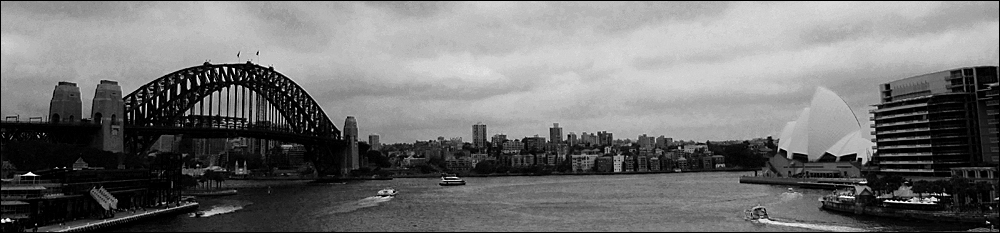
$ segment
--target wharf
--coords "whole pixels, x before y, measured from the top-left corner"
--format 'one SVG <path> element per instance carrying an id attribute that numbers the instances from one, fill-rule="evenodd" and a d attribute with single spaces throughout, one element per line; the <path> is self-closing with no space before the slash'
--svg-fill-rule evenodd
<path id="1" fill-rule="evenodd" d="M 786 185 L 797 186 L 801 188 L 828 189 L 835 189 L 849 187 L 854 183 L 865 180 L 860 178 L 795 178 L 775 177 L 743 176 L 741 176 L 738 183 L 757 184 Z"/>
<path id="2" fill-rule="evenodd" d="M 869 205 L 861 205 L 853 203 L 841 203 L 822 201 L 821 209 L 849 214 L 872 216 L 908 219 L 936 222 L 945 222 L 968 223 L 972 224 L 981 223 L 988 221 L 995 222 L 998 218 L 997 213 L 960 212 L 944 210 L 916 210 L 891 208 Z"/>
<path id="3" fill-rule="evenodd" d="M 42 226 L 38 226 L 38 232 L 87 232 L 100 231 L 109 228 L 131 223 L 138 221 L 160 216 L 179 214 L 189 212 L 197 209 L 200 204 L 196 202 L 182 202 L 180 206 L 164 208 L 148 208 L 145 210 L 138 210 L 134 213 L 130 211 L 117 212 L 113 218 L 107 219 L 86 219 L 67 222 L 61 225 L 57 224 Z M 33 231 L 33 228 L 30 228 L 25 231 Z"/>

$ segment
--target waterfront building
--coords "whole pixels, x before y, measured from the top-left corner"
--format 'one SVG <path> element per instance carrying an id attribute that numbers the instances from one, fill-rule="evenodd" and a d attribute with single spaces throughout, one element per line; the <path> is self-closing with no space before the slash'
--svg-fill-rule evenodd
<path id="1" fill-rule="evenodd" d="M 125 210 L 146 207 L 151 207 L 163 202 L 176 202 L 179 198 L 179 193 L 171 184 L 175 182 L 169 179 L 181 173 L 179 168 L 166 170 L 125 170 L 121 169 L 109 170 L 88 167 L 85 163 L 78 159 L 74 164 L 82 169 L 68 169 L 64 167 L 49 169 L 17 175 L 11 180 L 4 180 L 0 188 L 3 205 L 3 218 L 27 222 L 36 223 L 41 226 L 97 216 L 106 216 L 111 209 L 121 209 Z M 95 188 L 101 192 L 101 197 L 91 195 Z"/>
<path id="2" fill-rule="evenodd" d="M 779 150 L 775 156 L 771 156 L 762 171 L 767 176 L 791 177 L 814 176 L 838 176 L 851 177 L 860 176 L 860 168 L 862 163 L 871 160 L 872 152 L 872 142 L 862 137 L 861 126 L 855 115 L 844 100 L 828 89 L 818 86 L 809 106 L 803 109 L 796 121 L 788 122 L 784 128 L 780 137 Z"/>
<path id="3" fill-rule="evenodd" d="M 602 172 L 607 173 L 614 172 L 614 162 L 612 156 L 603 156 L 596 159 L 597 172 Z"/>
<path id="4" fill-rule="evenodd" d="M 489 160 L 495 160 L 497 159 L 484 153 L 478 153 L 476 154 L 472 154 L 469 156 L 472 161 L 473 165 L 474 166 L 480 162 L 486 161 Z"/>
<path id="5" fill-rule="evenodd" d="M 427 162 L 427 158 L 425 158 L 407 157 L 403 159 L 402 164 L 405 167 L 414 167 L 428 163 Z"/>
<path id="6" fill-rule="evenodd" d="M 954 176 L 963 177 L 969 179 L 972 183 L 979 182 L 987 182 L 996 187 L 1000 181 L 998 174 L 998 168 L 995 166 L 990 167 L 986 166 L 987 167 L 957 167 L 951 168 L 951 175 Z M 995 189 L 991 191 L 989 196 L 987 200 L 992 200 L 998 197 L 998 190 Z"/>
<path id="7" fill-rule="evenodd" d="M 669 171 L 673 170 L 676 166 L 674 160 L 669 158 L 666 156 L 660 156 L 660 167 L 662 171 Z"/>
<path id="8" fill-rule="evenodd" d="M 554 123 L 552 128 L 549 129 L 550 135 L 550 142 L 553 143 L 558 144 L 563 142 L 562 136 L 563 130 L 559 125 L 558 123 Z"/>
<path id="9" fill-rule="evenodd" d="M 625 156 L 624 156 L 620 154 L 612 156 L 613 160 L 613 172 L 614 172 L 618 173 L 623 172 L 623 168 L 624 164 Z"/>
<path id="10" fill-rule="evenodd" d="M 648 158 L 647 156 L 643 156 L 639 155 L 641 156 L 635 156 L 636 164 L 636 169 L 634 169 L 638 172 L 644 172 L 649 171 L 649 163 Z"/>
<path id="11" fill-rule="evenodd" d="M 455 172 L 467 172 L 473 168 L 474 164 L 471 158 L 465 157 L 460 158 L 452 158 L 445 160 L 445 164 L 448 170 Z"/>
<path id="12" fill-rule="evenodd" d="M 382 145 L 380 142 L 380 136 L 377 134 L 370 134 L 369 137 L 370 150 L 381 151 Z"/>
<path id="13" fill-rule="evenodd" d="M 711 157 L 714 168 L 725 168 L 726 166 L 725 161 L 725 157 L 721 155 L 715 155 Z"/>
<path id="14" fill-rule="evenodd" d="M 487 126 L 481 122 L 476 123 L 478 124 L 473 125 L 473 146 L 476 148 L 485 148 L 486 146 L 487 130 Z"/>
<path id="15" fill-rule="evenodd" d="M 710 169 L 714 169 L 714 166 L 712 157 L 708 156 L 701 156 L 703 157 L 699 157 L 699 159 L 701 162 L 701 169 L 706 169 L 706 170 Z"/>
<path id="16" fill-rule="evenodd" d="M 676 168 L 679 168 L 683 170 L 687 170 L 690 169 L 689 166 L 687 158 L 681 157 L 676 160 Z"/>
<path id="17" fill-rule="evenodd" d="M 595 160 L 600 156 L 597 155 L 571 155 L 572 163 L 572 171 L 576 173 L 589 172 L 593 171 L 594 167 Z"/>
<path id="18" fill-rule="evenodd" d="M 649 157 L 649 170 L 652 171 L 661 171 L 661 166 L 660 159 L 656 156 L 651 156 L 653 157 Z"/>
<path id="19" fill-rule="evenodd" d="M 951 168 L 977 166 L 996 167 L 998 159 L 997 124 L 998 119 L 997 94 L 997 66 L 961 68 L 916 76 L 879 85 L 881 102 L 870 111 L 874 124 L 872 125 L 878 152 L 874 158 L 881 174 L 893 174 L 912 177 L 946 177 L 952 175 Z"/>
<path id="20" fill-rule="evenodd" d="M 628 155 L 630 156 L 626 156 L 622 165 L 623 169 L 622 168 L 623 172 L 635 172 L 636 156 Z"/>

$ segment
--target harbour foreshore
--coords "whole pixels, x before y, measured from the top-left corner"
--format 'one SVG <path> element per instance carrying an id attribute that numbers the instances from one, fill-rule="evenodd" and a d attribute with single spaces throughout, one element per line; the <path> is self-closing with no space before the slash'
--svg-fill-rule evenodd
<path id="1" fill-rule="evenodd" d="M 161 216 L 180 214 L 192 211 L 198 209 L 199 203 L 195 202 L 182 202 L 179 206 L 159 208 L 148 208 L 144 210 L 128 211 L 117 212 L 114 217 L 107 219 L 87 219 L 71 221 L 60 224 L 55 224 L 38 227 L 38 232 L 89 232 L 98 231 L 151 218 Z M 34 231 L 33 227 L 25 231 Z"/>
<path id="2" fill-rule="evenodd" d="M 755 184 L 784 185 L 796 186 L 804 188 L 835 189 L 864 180 L 863 178 L 796 178 L 774 177 L 748 176 L 743 176 L 739 178 L 739 183 Z"/>
<path id="3" fill-rule="evenodd" d="M 908 219 L 913 219 L 940 222 L 983 223 L 987 221 L 993 222 L 997 221 L 997 213 L 965 212 L 960 212 L 943 210 L 937 211 L 917 210 L 899 209 L 868 205 L 869 206 L 856 205 L 852 203 L 836 203 L 824 202 L 820 209 L 851 214 Z"/>

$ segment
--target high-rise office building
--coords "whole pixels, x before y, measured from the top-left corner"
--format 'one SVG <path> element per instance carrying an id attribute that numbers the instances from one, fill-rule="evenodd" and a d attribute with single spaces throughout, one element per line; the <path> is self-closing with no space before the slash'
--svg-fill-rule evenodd
<path id="1" fill-rule="evenodd" d="M 638 143 L 642 149 L 650 149 L 654 148 L 655 143 L 655 139 L 654 137 L 650 137 L 645 134 L 638 136 Z"/>
<path id="2" fill-rule="evenodd" d="M 486 125 L 481 122 L 476 123 L 478 124 L 473 125 L 473 143 L 475 148 L 485 148 L 486 144 L 487 133 L 487 129 Z"/>
<path id="3" fill-rule="evenodd" d="M 345 157 L 344 166 L 341 172 L 343 175 L 347 175 L 352 170 L 360 169 L 361 163 L 357 142 L 358 144 L 358 128 L 356 119 L 352 116 L 348 116 L 345 121 L 343 135 L 344 140 L 347 142 L 347 147 L 345 147 Z"/>
<path id="4" fill-rule="evenodd" d="M 370 134 L 369 137 L 370 150 L 374 150 L 379 151 L 381 150 L 382 145 L 380 142 L 380 136 L 377 134 Z"/>
<path id="5" fill-rule="evenodd" d="M 569 146 L 575 146 L 577 143 L 578 145 L 578 137 L 574 132 L 570 132 L 567 136 L 567 142 Z"/>
<path id="6" fill-rule="evenodd" d="M 562 143 L 562 134 L 563 130 L 562 129 L 559 125 L 558 123 L 554 123 L 552 128 L 549 129 L 550 135 L 550 142 L 555 144 Z"/>
<path id="7" fill-rule="evenodd" d="M 612 146 L 613 144 L 613 137 L 612 133 L 609 133 L 605 131 L 601 131 L 597 133 L 598 140 L 597 144 L 600 146 Z"/>
<path id="8" fill-rule="evenodd" d="M 493 147 L 502 147 L 504 142 L 508 141 L 507 140 L 507 136 L 503 134 L 497 134 L 492 137 L 491 142 Z"/>
<path id="9" fill-rule="evenodd" d="M 881 104 L 874 105 L 877 109 L 871 110 L 877 152 L 873 160 L 878 163 L 881 174 L 895 174 L 904 176 L 943 177 L 951 176 L 950 168 L 990 164 L 995 167 L 998 161 L 997 138 L 997 67 L 969 67 L 927 74 L 894 81 L 880 85 Z"/>
<path id="10" fill-rule="evenodd" d="M 545 137 L 540 137 L 536 135 L 532 137 L 526 137 L 522 139 L 522 143 L 524 143 L 524 146 L 526 150 L 544 151 L 546 150 L 545 145 L 546 140 Z"/>

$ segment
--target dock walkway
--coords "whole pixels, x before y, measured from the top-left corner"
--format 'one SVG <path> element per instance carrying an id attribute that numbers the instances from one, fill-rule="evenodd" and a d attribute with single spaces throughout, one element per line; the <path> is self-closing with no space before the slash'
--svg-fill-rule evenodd
<path id="1" fill-rule="evenodd" d="M 148 208 L 145 210 L 137 210 L 136 212 L 128 211 L 117 212 L 113 218 L 107 219 L 87 219 L 71 221 L 61 224 L 57 224 L 42 226 L 38 226 L 38 232 L 81 232 L 96 231 L 111 227 L 117 226 L 148 218 L 166 215 L 177 214 L 191 211 L 197 209 L 199 204 L 196 202 L 184 202 L 179 206 L 164 208 Z M 27 228 L 25 232 L 33 232 L 34 228 Z"/>

